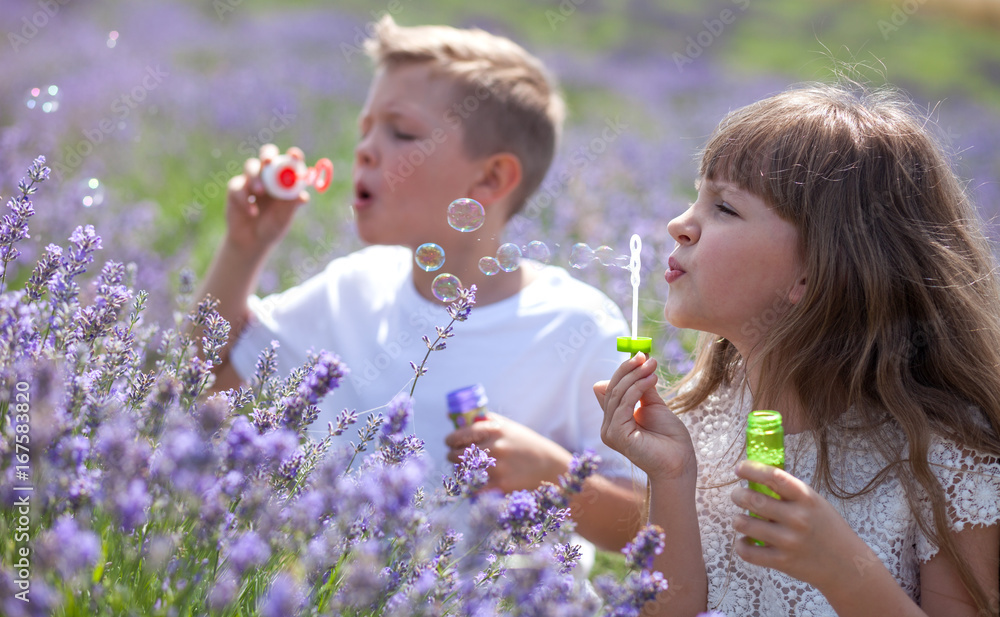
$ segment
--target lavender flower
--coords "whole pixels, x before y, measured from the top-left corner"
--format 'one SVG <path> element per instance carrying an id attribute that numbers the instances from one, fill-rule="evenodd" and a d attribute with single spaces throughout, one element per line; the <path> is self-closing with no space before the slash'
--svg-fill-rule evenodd
<path id="1" fill-rule="evenodd" d="M 151 504 L 151 498 L 146 489 L 146 484 L 141 478 L 133 478 L 125 491 L 115 496 L 114 501 L 121 524 L 125 531 L 130 532 L 144 524 L 146 520 L 146 513 Z"/>
<path id="2" fill-rule="evenodd" d="M 93 305 L 77 311 L 75 318 L 76 325 L 76 334 L 74 339 L 91 342 L 106 334 L 118 319 L 122 308 L 131 298 L 131 292 L 121 283 L 124 272 L 124 266 L 120 263 L 108 261 L 103 269 L 98 282 L 97 296 Z"/>
<path id="3" fill-rule="evenodd" d="M 49 244 L 46 248 L 43 257 L 38 262 L 26 284 L 26 289 L 28 293 L 28 300 L 32 302 L 41 299 L 45 289 L 61 262 L 62 254 L 62 248 L 54 244 Z"/>
<path id="4" fill-rule="evenodd" d="M 591 450 L 586 450 L 581 454 L 574 454 L 571 461 L 568 472 L 560 477 L 560 484 L 564 490 L 569 494 L 575 494 L 582 491 L 585 480 L 594 473 L 596 472 L 601 461 L 600 456 L 595 453 Z"/>
<path id="5" fill-rule="evenodd" d="M 540 513 L 535 495 L 531 491 L 519 490 L 508 494 L 505 510 L 500 514 L 499 523 L 505 529 L 517 532 L 538 522 Z"/>
<path id="6" fill-rule="evenodd" d="M 318 409 L 316 405 L 328 392 L 338 387 L 341 379 L 347 374 L 347 368 L 335 354 L 322 349 L 305 379 L 300 383 L 294 394 L 285 397 L 279 404 L 279 409 L 284 409 L 283 425 L 294 430 L 305 427 L 312 423 L 318 415 Z"/>
<path id="7" fill-rule="evenodd" d="M 276 577 L 260 607 L 260 616 L 265 617 L 285 617 L 298 614 L 305 600 L 305 595 L 299 583 L 290 574 L 282 572 Z"/>
<path id="8" fill-rule="evenodd" d="M 459 457 L 459 463 L 455 465 L 455 473 L 453 477 L 444 479 L 445 494 L 452 497 L 465 497 L 475 494 L 485 486 L 489 479 L 487 468 L 495 466 L 496 460 L 488 455 L 488 453 L 471 443 Z"/>
<path id="9" fill-rule="evenodd" d="M 226 551 L 226 561 L 233 569 L 237 576 L 242 576 L 249 568 L 262 565 L 271 555 L 270 547 L 257 533 L 251 530 L 237 537 L 228 547 Z"/>
<path id="10" fill-rule="evenodd" d="M 29 196 L 38 190 L 34 185 L 47 179 L 50 171 L 45 165 L 45 156 L 38 156 L 28 171 L 30 182 L 23 179 L 18 182 L 19 195 L 9 200 L 7 206 L 11 211 L 0 220 L 0 261 L 4 263 L 3 274 L 0 278 L 0 290 L 5 280 L 7 264 L 16 259 L 20 253 L 14 245 L 21 240 L 29 238 L 27 220 L 35 214 L 32 203 Z"/>
<path id="11" fill-rule="evenodd" d="M 329 423 L 329 434 L 334 437 L 340 435 L 351 425 L 357 422 L 357 411 L 344 409 L 338 414 L 336 426 L 333 425 L 333 423 Z"/>
<path id="12" fill-rule="evenodd" d="M 38 541 L 37 549 L 39 560 L 47 567 L 53 568 L 65 579 L 71 579 L 84 570 L 94 566 L 101 554 L 101 544 L 99 539 L 92 531 L 80 528 L 75 519 L 69 516 L 62 516 L 53 525 L 51 529 L 42 534 Z"/>
<path id="13" fill-rule="evenodd" d="M 400 435 L 412 418 L 413 410 L 413 401 L 411 397 L 403 393 L 399 393 L 388 404 L 387 418 L 381 429 L 383 438 L 389 438 Z"/>
<path id="14" fill-rule="evenodd" d="M 663 552 L 665 544 L 665 536 L 661 527 L 654 525 L 648 525 L 639 531 L 634 540 L 626 545 L 622 552 L 625 556 L 627 566 L 632 569 L 651 569 L 654 558 Z"/>

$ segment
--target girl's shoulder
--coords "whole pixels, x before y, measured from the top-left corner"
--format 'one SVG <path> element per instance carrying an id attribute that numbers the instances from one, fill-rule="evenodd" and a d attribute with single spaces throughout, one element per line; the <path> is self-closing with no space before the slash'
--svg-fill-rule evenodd
<path id="1" fill-rule="evenodd" d="M 927 458 L 932 472 L 943 488 L 948 507 L 949 526 L 956 532 L 968 527 L 997 525 L 1000 521 L 1000 459 L 966 447 L 946 436 L 935 434 L 930 441 Z M 920 533 L 917 544 L 918 557 L 924 562 L 937 553 L 937 547 Z M 923 493 L 920 500 L 921 517 L 928 523 L 934 520 L 931 499 Z"/>

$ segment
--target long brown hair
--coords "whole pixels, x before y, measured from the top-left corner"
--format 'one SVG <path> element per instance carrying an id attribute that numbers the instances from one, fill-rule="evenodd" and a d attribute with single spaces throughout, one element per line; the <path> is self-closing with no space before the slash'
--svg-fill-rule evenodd
<path id="1" fill-rule="evenodd" d="M 753 406 L 771 408 L 783 392 L 798 398 L 807 428 L 815 432 L 819 446 L 816 480 L 840 497 L 849 498 L 871 490 L 894 468 L 899 471 L 911 510 L 918 513 L 920 488 L 931 498 L 934 516 L 933 529 L 917 517 L 923 531 L 958 568 L 963 583 L 984 615 L 995 609 L 949 535 L 947 498 L 927 459 L 931 435 L 941 434 L 988 457 L 1000 457 L 1000 298 L 993 257 L 966 191 L 921 116 L 903 96 L 887 88 L 871 90 L 856 86 L 813 85 L 785 92 L 730 113 L 719 125 L 702 153 L 700 176 L 725 180 L 761 198 L 799 230 L 808 289 L 798 304 L 780 307 L 780 316 L 764 332 L 752 355 L 761 372 Z M 855 410 L 887 465 L 861 492 L 850 493 L 838 487 L 829 465 L 829 429 L 847 409 Z M 679 412 L 692 410 L 717 389 L 740 381 L 747 367 L 730 341 L 702 335 L 694 369 L 673 388 L 672 407 Z M 907 443 L 890 438 L 902 431 Z"/>

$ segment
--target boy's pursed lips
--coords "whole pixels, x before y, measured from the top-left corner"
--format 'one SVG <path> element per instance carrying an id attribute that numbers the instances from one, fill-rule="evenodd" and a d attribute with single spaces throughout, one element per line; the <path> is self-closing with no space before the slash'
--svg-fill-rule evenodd
<path id="1" fill-rule="evenodd" d="M 354 204 L 353 204 L 355 208 L 363 208 L 369 206 L 372 202 L 374 197 L 366 184 L 361 179 L 356 179 L 354 183 L 354 191 L 355 195 Z"/>

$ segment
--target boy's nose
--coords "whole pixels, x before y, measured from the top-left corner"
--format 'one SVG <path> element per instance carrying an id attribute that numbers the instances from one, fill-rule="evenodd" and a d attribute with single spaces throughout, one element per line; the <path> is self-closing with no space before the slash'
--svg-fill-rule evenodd
<path id="1" fill-rule="evenodd" d="M 355 149 L 355 159 L 357 165 L 364 166 L 374 166 L 377 162 L 374 148 L 371 142 L 370 138 L 363 138 L 358 143 Z"/>

